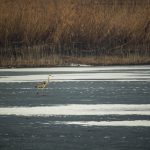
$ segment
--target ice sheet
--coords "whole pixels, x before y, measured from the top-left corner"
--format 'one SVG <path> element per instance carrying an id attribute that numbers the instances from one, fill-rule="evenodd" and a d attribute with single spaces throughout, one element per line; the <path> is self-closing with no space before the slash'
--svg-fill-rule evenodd
<path id="1" fill-rule="evenodd" d="M 133 104 L 97 104 L 93 105 L 89 104 L 70 104 L 68 105 L 60 105 L 48 106 L 30 107 L 1 107 L 0 110 L 0 115 L 10 115 L 29 116 L 42 116 L 69 115 L 150 115 L 150 104 L 141 104 L 137 105 Z"/>

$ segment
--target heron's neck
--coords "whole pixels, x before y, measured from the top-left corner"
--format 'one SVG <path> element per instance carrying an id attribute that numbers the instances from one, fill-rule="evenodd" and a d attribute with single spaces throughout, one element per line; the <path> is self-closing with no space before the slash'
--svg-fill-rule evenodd
<path id="1" fill-rule="evenodd" d="M 49 82 L 49 75 L 48 77 L 48 84 Z"/>

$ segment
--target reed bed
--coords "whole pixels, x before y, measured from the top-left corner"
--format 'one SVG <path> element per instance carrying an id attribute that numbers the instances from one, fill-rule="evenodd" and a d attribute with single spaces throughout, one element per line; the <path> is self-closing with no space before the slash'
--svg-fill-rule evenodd
<path id="1" fill-rule="evenodd" d="M 67 60 L 62 60 L 64 55 L 70 56 L 70 58 L 77 57 L 76 60 L 80 57 L 84 58 L 82 60 L 97 56 L 103 58 L 116 59 L 116 63 L 118 59 L 116 58 L 120 57 L 119 62 L 130 64 L 134 62 L 138 63 L 144 61 L 144 56 L 149 58 L 150 52 L 150 0 L 111 0 L 50 0 L 1 0 L 0 3 L 0 56 L 2 57 L 5 52 L 6 56 L 2 59 L 6 61 L 12 60 L 12 63 L 17 64 L 20 57 L 23 64 L 28 60 L 27 64 L 33 64 L 30 62 L 34 59 L 34 64 L 38 66 L 40 62 L 43 66 L 47 61 L 46 60 L 49 59 L 49 64 L 61 64 Z M 44 50 L 39 46 L 38 51 L 34 51 L 34 48 L 27 51 L 27 47 L 34 47 L 35 45 L 42 45 L 48 43 L 54 44 L 53 48 L 44 48 Z M 60 58 L 59 63 L 51 60 L 52 57 Z M 105 64 L 110 64 L 111 60 L 105 59 Z M 138 62 L 130 59 L 133 59 L 133 55 L 137 58 Z M 83 50 L 87 51 L 85 59 Z M 35 60 L 46 59 L 44 61 L 37 61 Z M 82 43 L 75 46 L 74 43 Z M 1 65 L 4 63 L 1 58 Z M 125 62 L 123 58 L 128 58 Z M 100 59 L 96 59 L 98 64 L 99 60 Z M 46 55 L 43 57 L 44 51 Z M 73 53 L 77 50 L 77 54 Z"/>
<path id="2" fill-rule="evenodd" d="M 147 56 L 139 56 L 131 55 L 127 57 L 113 56 L 94 56 L 80 57 L 60 56 L 56 55 L 56 56 L 44 58 L 36 59 L 37 58 L 32 59 L 28 58 L 24 59 L 19 58 L 15 59 L 11 58 L 12 59 L 2 59 L 1 57 L 0 66 L 5 68 L 20 67 L 47 67 L 62 66 L 66 66 L 75 65 L 79 66 L 83 64 L 90 65 L 98 66 L 99 65 L 137 65 L 143 65 L 150 64 L 150 58 Z"/>

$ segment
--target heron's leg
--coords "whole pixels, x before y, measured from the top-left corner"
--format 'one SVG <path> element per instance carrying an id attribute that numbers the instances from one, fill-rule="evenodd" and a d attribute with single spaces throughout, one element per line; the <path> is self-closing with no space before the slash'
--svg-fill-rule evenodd
<path id="1" fill-rule="evenodd" d="M 41 89 L 37 88 L 36 94 L 39 95 L 40 93 L 39 89 L 40 90 Z"/>
<path id="2" fill-rule="evenodd" d="M 42 91 L 41 92 L 43 97 L 43 88 L 41 89 Z"/>
<path id="3" fill-rule="evenodd" d="M 36 94 L 38 95 L 39 94 L 38 89 L 37 87 Z"/>
<path id="4" fill-rule="evenodd" d="M 45 87 L 44 87 L 40 90 L 42 90 L 42 95 L 45 96 Z"/>

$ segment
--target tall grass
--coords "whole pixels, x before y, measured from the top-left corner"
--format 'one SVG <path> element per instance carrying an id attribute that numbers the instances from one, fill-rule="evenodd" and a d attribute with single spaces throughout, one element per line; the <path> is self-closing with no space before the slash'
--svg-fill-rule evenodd
<path id="1" fill-rule="evenodd" d="M 134 53 L 142 55 L 148 55 L 150 52 L 150 1 L 148 0 L 105 0 L 0 0 L 0 43 L 1 51 L 9 49 L 6 48 L 16 46 L 16 44 L 14 43 L 19 43 L 17 46 L 30 46 L 41 45 L 47 43 L 53 43 L 54 47 L 53 52 L 64 54 L 66 54 L 65 50 L 69 51 L 68 54 L 75 54 L 72 51 L 78 50 L 78 52 L 85 50 L 89 51 L 94 49 L 96 55 L 129 55 Z M 81 43 L 82 46 L 78 46 L 81 44 L 76 44 L 75 48 L 72 43 Z M 30 54 L 36 52 L 31 50 Z M 41 53 L 40 52 L 38 54 L 40 58 Z M 26 50 L 22 53 L 26 54 Z"/>

